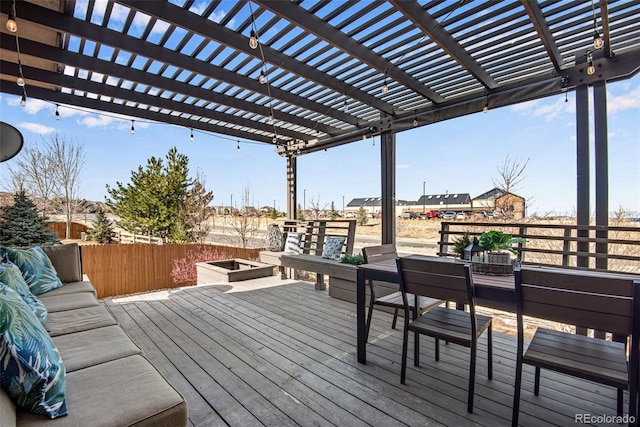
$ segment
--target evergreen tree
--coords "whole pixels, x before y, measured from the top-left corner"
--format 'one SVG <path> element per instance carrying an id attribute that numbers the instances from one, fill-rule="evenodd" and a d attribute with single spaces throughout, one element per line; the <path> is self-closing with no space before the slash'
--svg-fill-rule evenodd
<path id="1" fill-rule="evenodd" d="M 274 220 L 276 220 L 278 216 L 278 213 L 276 209 L 274 208 L 272 208 L 270 214 L 270 218 Z"/>
<path id="2" fill-rule="evenodd" d="M 89 232 L 91 239 L 100 243 L 113 243 L 115 234 L 112 223 L 106 216 L 106 215 L 102 209 L 101 209 L 96 212 L 96 217 L 92 224 L 92 227 Z"/>
<path id="3" fill-rule="evenodd" d="M 27 197 L 22 189 L 14 195 L 14 204 L 5 211 L 0 220 L 0 245 L 7 246 L 23 247 L 37 245 L 43 245 L 59 243 L 59 238 L 56 232 L 49 228 L 52 223 L 46 216 L 40 216 L 34 203 Z"/>
<path id="4" fill-rule="evenodd" d="M 139 166 L 137 171 L 132 172 L 130 184 L 124 185 L 120 182 L 116 182 L 116 188 L 107 187 L 110 198 L 107 198 L 107 204 L 120 219 L 117 224 L 124 229 L 130 232 L 172 239 L 172 233 L 176 233 L 176 237 L 181 240 L 184 236 L 186 216 L 186 201 L 189 187 L 191 183 L 188 177 L 188 159 L 185 155 L 177 153 L 177 147 L 172 147 L 166 156 L 166 166 L 160 158 L 150 157 L 145 168 Z"/>
<path id="5" fill-rule="evenodd" d="M 330 219 L 335 220 L 339 215 L 338 211 L 335 209 L 335 205 L 333 201 L 332 200 L 330 209 L 329 214 Z"/>
<path id="6" fill-rule="evenodd" d="M 304 221 L 305 217 L 304 212 L 301 205 L 299 204 L 298 203 L 297 210 L 297 218 L 295 218 L 299 221 Z"/>
<path id="7" fill-rule="evenodd" d="M 368 221 L 368 218 L 365 210 L 363 206 L 361 205 L 357 212 L 357 218 L 356 216 L 357 224 L 360 225 L 366 225 Z"/>

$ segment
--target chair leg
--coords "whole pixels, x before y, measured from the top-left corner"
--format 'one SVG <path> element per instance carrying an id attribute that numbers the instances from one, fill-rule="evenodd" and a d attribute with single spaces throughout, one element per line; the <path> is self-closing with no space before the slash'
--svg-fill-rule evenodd
<path id="1" fill-rule="evenodd" d="M 403 336 L 402 356 L 401 369 L 401 384 L 405 384 L 406 374 L 407 362 L 408 340 L 408 319 L 405 319 L 404 325 Z"/>
<path id="2" fill-rule="evenodd" d="M 488 379 L 491 380 L 492 378 L 492 352 L 493 354 L 492 347 L 492 326 L 491 324 L 488 328 L 487 335 L 487 341 L 488 349 L 487 347 L 488 373 Z"/>
<path id="3" fill-rule="evenodd" d="M 472 414 L 473 408 L 475 380 L 476 357 L 477 351 L 477 342 L 472 344 L 471 348 L 470 357 L 469 378 L 468 383 L 468 403 L 467 412 Z"/>
<path id="4" fill-rule="evenodd" d="M 368 339 L 370 328 L 373 311 L 373 299 L 372 299 L 369 304 L 368 311 L 366 326 L 366 341 L 368 341 Z"/>
<path id="5" fill-rule="evenodd" d="M 538 396 L 539 395 L 540 377 L 540 367 L 537 367 L 536 365 L 535 370 L 534 390 L 534 395 Z"/>
<path id="6" fill-rule="evenodd" d="M 513 402 L 512 411 L 512 427 L 518 427 L 519 408 L 521 388 L 522 366 L 522 357 L 518 354 L 516 363 L 515 382 L 515 386 Z"/>
<path id="7" fill-rule="evenodd" d="M 435 340 L 435 360 L 438 361 L 439 361 L 439 356 L 440 352 L 439 340 L 437 337 Z"/>
<path id="8" fill-rule="evenodd" d="M 617 415 L 621 417 L 623 416 L 623 389 L 617 389 Z"/>
<path id="9" fill-rule="evenodd" d="M 394 317 L 392 323 L 392 329 L 394 329 L 396 328 L 396 324 L 398 316 L 398 310 L 400 310 L 396 307 L 394 311 Z"/>
<path id="10" fill-rule="evenodd" d="M 419 366 L 419 358 L 420 358 L 419 354 L 420 342 L 420 334 L 416 332 L 414 332 L 414 366 Z"/>

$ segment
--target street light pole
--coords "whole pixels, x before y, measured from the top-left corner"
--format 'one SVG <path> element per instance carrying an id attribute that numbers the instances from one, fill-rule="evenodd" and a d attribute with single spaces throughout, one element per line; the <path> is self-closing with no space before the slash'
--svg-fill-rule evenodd
<path id="1" fill-rule="evenodd" d="M 343 194 L 342 199 L 342 208 L 343 206 L 342 213 L 342 217 L 346 216 L 345 215 L 345 197 Z"/>
<path id="2" fill-rule="evenodd" d="M 303 215 L 305 214 L 306 208 L 306 189 L 304 189 L 303 192 L 304 192 L 303 199 Z"/>
<path id="3" fill-rule="evenodd" d="M 426 183 L 427 182 L 423 181 L 423 213 L 427 214 L 426 213 L 426 202 L 425 193 Z"/>

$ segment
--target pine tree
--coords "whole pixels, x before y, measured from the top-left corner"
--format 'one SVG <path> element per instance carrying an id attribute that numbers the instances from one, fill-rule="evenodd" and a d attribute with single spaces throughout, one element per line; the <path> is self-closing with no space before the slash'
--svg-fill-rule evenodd
<path id="1" fill-rule="evenodd" d="M 360 225 L 366 225 L 368 221 L 368 219 L 367 214 L 363 206 L 361 205 L 357 212 L 357 218 L 356 216 L 357 224 Z"/>
<path id="2" fill-rule="evenodd" d="M 297 211 L 297 218 L 295 218 L 299 221 L 304 221 L 305 217 L 305 214 L 300 204 L 298 204 Z"/>
<path id="3" fill-rule="evenodd" d="M 96 213 L 96 217 L 92 224 L 92 227 L 89 232 L 91 239 L 100 243 L 113 243 L 115 234 L 112 223 L 106 216 L 106 215 L 102 209 L 101 209 Z"/>
<path id="4" fill-rule="evenodd" d="M 333 201 L 332 200 L 330 209 L 329 214 L 330 219 L 334 220 L 338 218 L 339 214 L 337 210 L 335 209 L 335 205 Z"/>
<path id="5" fill-rule="evenodd" d="M 46 216 L 40 216 L 33 201 L 26 197 L 24 191 L 19 191 L 14 196 L 14 204 L 5 211 L 0 220 L 0 245 L 6 246 L 23 247 L 38 245 L 43 245 L 59 243 L 59 238 L 56 232 L 49 228 L 52 223 Z"/>

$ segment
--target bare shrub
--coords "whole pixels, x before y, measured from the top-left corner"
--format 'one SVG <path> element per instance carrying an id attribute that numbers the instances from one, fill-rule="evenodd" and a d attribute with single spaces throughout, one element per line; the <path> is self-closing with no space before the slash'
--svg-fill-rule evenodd
<path id="1" fill-rule="evenodd" d="M 196 263 L 208 261 L 212 261 L 224 259 L 228 256 L 224 253 L 221 253 L 217 248 L 209 246 L 204 246 L 199 249 L 187 251 L 187 257 L 174 260 L 171 275 L 173 282 L 178 285 L 185 286 L 192 286 L 197 284 L 197 272 Z"/>

